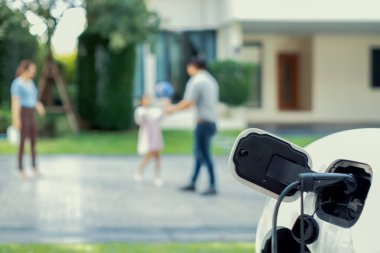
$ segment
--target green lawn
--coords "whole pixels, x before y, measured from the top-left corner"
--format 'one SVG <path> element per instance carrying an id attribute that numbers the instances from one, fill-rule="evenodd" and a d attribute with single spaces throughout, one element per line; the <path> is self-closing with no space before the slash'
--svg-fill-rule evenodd
<path id="1" fill-rule="evenodd" d="M 40 154 L 83 154 L 102 155 L 121 154 L 125 155 L 132 154 L 136 154 L 137 130 L 125 132 L 111 132 L 107 133 L 89 132 L 85 132 L 78 135 L 66 134 L 59 137 L 48 139 L 41 139 L 38 144 L 38 150 Z M 164 133 L 165 145 L 164 154 L 190 154 L 192 151 L 192 132 L 184 130 L 166 130 Z M 228 154 L 235 139 L 240 131 L 220 131 L 214 139 L 214 154 Z M 317 138 L 316 136 L 282 136 L 285 138 L 303 147 Z M 0 154 L 14 154 L 17 150 L 16 146 L 12 146 L 4 139 L 0 141 Z"/>
<path id="2" fill-rule="evenodd" d="M 51 245 L 16 244 L 10 244 L 0 245 L 0 253 L 154 253 L 229 253 L 254 253 L 254 245 L 246 243 L 179 243 L 173 244 L 166 243 L 162 244 L 73 244 Z"/>

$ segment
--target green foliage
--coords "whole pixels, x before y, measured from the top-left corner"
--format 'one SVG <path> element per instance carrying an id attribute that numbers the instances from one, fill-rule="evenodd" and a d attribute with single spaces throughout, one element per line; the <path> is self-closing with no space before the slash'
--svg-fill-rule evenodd
<path id="1" fill-rule="evenodd" d="M 55 55 L 55 58 L 59 65 L 62 66 L 62 71 L 64 82 L 70 84 L 74 83 L 75 74 L 76 64 L 77 53 L 76 52 L 72 52 L 74 53 L 63 55 Z"/>
<path id="2" fill-rule="evenodd" d="M 82 6 L 84 4 L 84 0 L 35 0 L 31 1 L 19 1 L 21 13 L 31 12 L 40 18 L 43 22 L 46 28 L 46 33 L 41 37 L 47 37 L 47 45 L 50 51 L 51 39 L 58 24 L 61 17 L 66 9 L 71 8 Z"/>
<path id="3" fill-rule="evenodd" d="M 158 32 L 159 26 L 159 18 L 157 14 L 148 10 L 143 0 L 87 0 L 87 15 L 88 25 L 87 32 L 90 33 L 99 35 L 100 37 L 108 42 L 108 48 L 114 52 L 118 52 L 128 47 L 145 41 L 150 38 L 152 34 Z"/>
<path id="4" fill-rule="evenodd" d="M 0 110 L 0 133 L 5 133 L 7 129 L 11 124 L 11 112 L 8 110 Z"/>
<path id="5" fill-rule="evenodd" d="M 53 114 L 47 114 L 43 117 L 39 117 L 37 118 L 38 126 L 38 135 L 42 137 L 48 137 L 46 138 L 56 137 L 57 135 L 57 120 L 60 116 L 61 115 Z"/>
<path id="6" fill-rule="evenodd" d="M 252 84 L 253 86 L 254 76 L 254 66 L 253 64 L 237 62 L 229 60 L 225 61 L 218 61 L 213 63 L 210 67 L 210 71 L 219 83 L 220 89 L 220 100 L 228 105 L 233 106 L 237 106 L 242 105 L 248 101 L 249 95 L 249 91 Z"/>
<path id="7" fill-rule="evenodd" d="M 77 108 L 79 115 L 87 124 L 91 126 L 91 122 L 92 118 L 96 116 L 96 90 L 97 78 L 95 66 L 95 54 L 96 46 L 95 42 L 99 40 L 98 36 L 83 33 L 79 39 L 79 43 L 77 63 L 77 86 L 78 84 Z"/>
<path id="8" fill-rule="evenodd" d="M 158 31 L 159 19 L 155 13 L 148 11 L 143 0 L 87 0 L 87 11 L 88 27 L 80 38 L 78 56 L 78 103 L 78 110 L 81 117 L 90 128 L 106 130 L 127 129 L 133 127 L 133 86 L 135 63 L 135 44 L 148 40 L 153 33 Z"/>
<path id="9" fill-rule="evenodd" d="M 50 48 L 44 43 L 40 43 L 42 42 L 38 43 L 38 50 L 35 57 L 35 61 L 37 66 L 37 72 L 38 70 L 37 76 L 41 76 L 40 75 L 42 71 L 43 64 L 44 64 L 47 58 L 50 53 Z"/>
<path id="10" fill-rule="evenodd" d="M 15 72 L 20 60 L 27 58 L 34 59 L 38 47 L 36 38 L 29 33 L 29 25 L 22 12 L 10 9 L 5 2 L 0 2 L 0 103 L 9 103 L 10 97 L 10 85 L 15 76 Z"/>
<path id="11" fill-rule="evenodd" d="M 135 46 L 131 45 L 117 53 L 108 50 L 106 41 L 96 35 L 86 33 L 81 36 L 80 41 L 78 63 L 78 102 L 77 100 L 79 114 L 84 121 L 92 128 L 106 130 L 127 129 L 133 127 L 133 105 L 132 105 L 134 69 L 135 61 Z"/>

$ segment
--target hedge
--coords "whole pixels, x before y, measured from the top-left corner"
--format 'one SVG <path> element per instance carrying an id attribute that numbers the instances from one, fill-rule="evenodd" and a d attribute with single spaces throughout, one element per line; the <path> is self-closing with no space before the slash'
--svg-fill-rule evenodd
<path id="1" fill-rule="evenodd" d="M 77 102 L 79 115 L 89 128 L 103 130 L 112 130 L 127 129 L 133 127 L 133 86 L 135 55 L 135 45 L 129 46 L 121 51 L 116 53 L 109 50 L 107 46 L 108 42 L 94 34 L 84 33 L 80 38 L 79 42 L 77 84 L 78 82 L 78 98 Z"/>
<path id="2" fill-rule="evenodd" d="M 253 84 L 254 78 L 254 64 L 238 62 L 230 60 L 225 61 L 216 61 L 210 65 L 210 71 L 218 82 L 220 87 L 220 98 L 221 102 L 231 106 L 237 106 L 242 105 L 246 103 L 250 96 L 250 88 Z"/>
<path id="3" fill-rule="evenodd" d="M 0 110 L 0 133 L 6 133 L 7 129 L 11 124 L 11 112 L 8 110 Z"/>
<path id="4" fill-rule="evenodd" d="M 10 96 L 10 87 L 11 83 L 15 77 L 16 68 L 21 60 L 27 58 L 34 60 L 38 49 L 37 39 L 29 33 L 28 26 L 23 25 L 23 22 L 27 22 L 25 18 L 19 11 L 12 10 L 4 3 L 0 3 L 0 99 L 1 105 L 8 104 L 9 106 Z"/>

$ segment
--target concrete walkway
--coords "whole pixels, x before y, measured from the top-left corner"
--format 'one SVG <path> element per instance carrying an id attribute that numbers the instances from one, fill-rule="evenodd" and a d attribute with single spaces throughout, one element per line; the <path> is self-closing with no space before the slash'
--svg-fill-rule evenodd
<path id="1" fill-rule="evenodd" d="M 152 182 L 153 175 L 151 167 L 146 172 L 146 180 L 140 184 L 133 183 L 133 173 L 139 162 L 139 157 L 105 156 L 40 156 L 41 171 L 44 173 L 42 178 L 22 182 L 18 177 L 15 170 L 15 157 L 0 156 L 0 243 L 7 242 L 98 242 L 121 241 L 146 242 L 189 241 L 253 241 L 257 225 L 265 200 L 263 196 L 235 181 L 230 174 L 227 164 L 228 157 L 216 157 L 218 182 L 220 194 L 215 197 L 203 197 L 198 194 L 182 193 L 177 190 L 178 186 L 186 183 L 192 168 L 192 158 L 188 156 L 171 156 L 163 157 L 163 177 L 166 183 L 163 188 L 156 188 Z M 203 169 L 198 189 L 203 190 L 207 184 L 207 175 Z"/>

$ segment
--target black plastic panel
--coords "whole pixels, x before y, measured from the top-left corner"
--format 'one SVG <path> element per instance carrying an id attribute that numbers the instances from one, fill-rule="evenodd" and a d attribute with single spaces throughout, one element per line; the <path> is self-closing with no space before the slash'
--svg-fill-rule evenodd
<path id="1" fill-rule="evenodd" d="M 240 140 L 236 148 L 233 158 L 235 165 L 237 174 L 242 178 L 254 184 L 266 189 L 279 195 L 285 187 L 296 180 L 298 174 L 311 171 L 308 165 L 308 158 L 306 154 L 294 148 L 288 143 L 269 135 L 263 134 L 252 133 Z M 288 196 L 292 196 L 294 192 L 288 194 Z"/>

